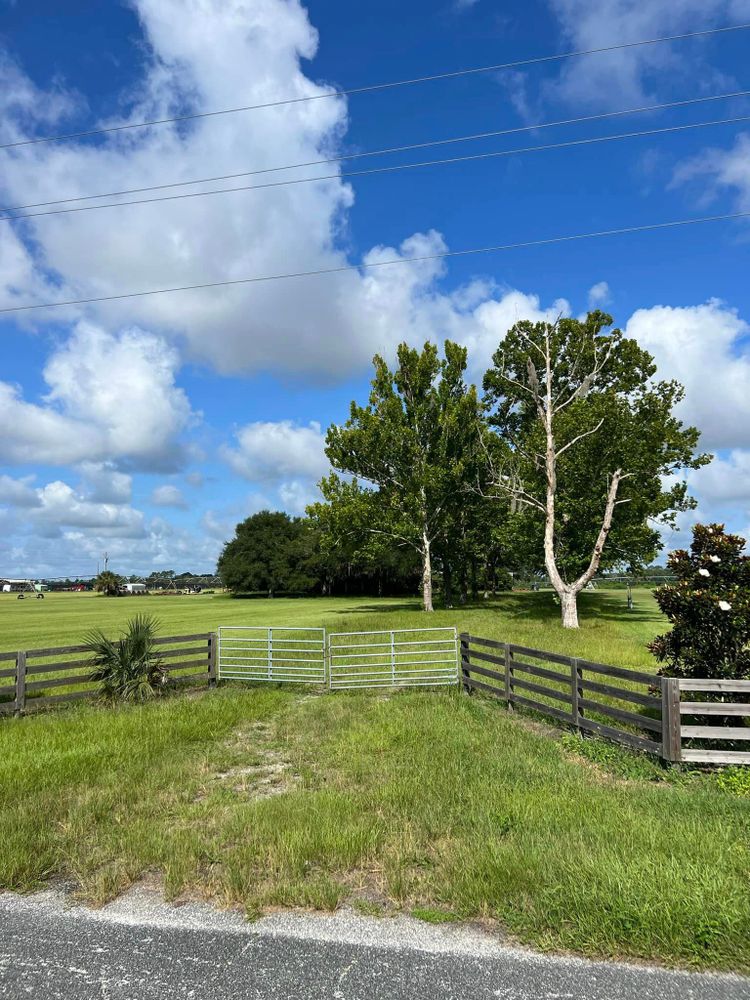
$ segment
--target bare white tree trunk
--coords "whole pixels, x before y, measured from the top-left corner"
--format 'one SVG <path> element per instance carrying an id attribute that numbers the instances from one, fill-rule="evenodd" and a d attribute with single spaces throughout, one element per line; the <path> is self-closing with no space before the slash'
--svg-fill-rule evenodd
<path id="1" fill-rule="evenodd" d="M 432 585 L 431 543 L 426 530 L 424 529 L 422 543 L 422 556 L 423 570 L 422 574 L 423 606 L 425 612 L 433 612 Z"/>
<path id="2" fill-rule="evenodd" d="M 578 591 L 571 588 L 566 588 L 559 594 L 561 603 L 562 621 L 563 628 L 579 628 L 577 608 L 577 601 Z"/>
<path id="3" fill-rule="evenodd" d="M 548 573 L 551 581 L 560 599 L 563 628 L 578 628 L 577 603 L 578 594 L 593 578 L 598 570 L 607 537 L 611 529 L 618 488 L 623 475 L 622 470 L 618 469 L 613 475 L 609 486 L 602 524 L 588 567 L 574 583 L 566 585 L 558 572 L 554 555 L 554 501 L 552 505 L 552 524 L 551 543 L 548 547 L 546 530 L 545 535 L 545 554 Z"/>
<path id="4" fill-rule="evenodd" d="M 560 454 L 574 442 L 570 442 L 558 452 L 553 429 L 553 419 L 556 412 L 552 397 L 553 364 L 550 352 L 550 341 L 547 335 L 545 354 L 545 398 L 543 403 L 537 392 L 537 408 L 545 428 L 546 438 L 545 461 L 546 483 L 545 514 L 545 536 L 544 540 L 545 564 L 550 580 L 560 600 L 563 628 L 578 628 L 577 599 L 579 593 L 595 575 L 599 567 L 605 543 L 611 528 L 618 489 L 623 473 L 621 469 L 616 470 L 610 481 L 602 524 L 588 567 L 578 579 L 569 584 L 564 581 L 557 566 L 555 551 L 555 506 L 557 487 L 557 460 Z M 530 373 L 536 374 L 534 369 L 530 367 Z"/>
<path id="5" fill-rule="evenodd" d="M 532 398 L 540 422 L 544 428 L 546 441 L 544 454 L 537 453 L 534 459 L 544 459 L 546 486 L 544 499 L 530 491 L 513 475 L 497 477 L 495 484 L 511 497 L 513 503 L 524 504 L 543 514 L 545 520 L 544 541 L 544 562 L 549 579 L 560 600 L 562 624 L 566 628 L 578 628 L 577 596 L 598 571 L 604 547 L 611 528 L 615 506 L 628 500 L 617 500 L 618 485 L 628 475 L 618 468 L 610 479 L 601 527 L 587 569 L 572 583 L 564 581 L 557 565 L 555 528 L 558 460 L 562 454 L 582 440 L 598 432 L 604 420 L 578 434 L 558 449 L 554 431 L 554 417 L 577 399 L 585 397 L 610 359 L 611 346 L 600 354 L 594 346 L 594 363 L 586 375 L 580 374 L 577 386 L 571 390 L 566 398 L 553 399 L 554 363 L 550 337 L 558 324 L 546 327 L 543 347 L 528 338 L 527 381 L 506 377 L 508 383 Z"/>

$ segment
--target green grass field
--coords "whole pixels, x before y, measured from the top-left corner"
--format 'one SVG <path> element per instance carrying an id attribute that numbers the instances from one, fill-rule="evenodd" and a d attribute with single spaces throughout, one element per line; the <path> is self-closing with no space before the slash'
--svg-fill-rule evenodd
<path id="1" fill-rule="evenodd" d="M 325 626 L 332 631 L 452 625 L 475 634 L 633 667 L 654 666 L 644 644 L 657 632 L 663 621 L 649 591 L 635 591 L 635 611 L 627 613 L 623 591 L 600 591 L 581 595 L 581 631 L 565 632 L 558 626 L 559 612 L 550 592 L 505 594 L 467 607 L 425 615 L 416 599 L 381 598 L 235 599 L 225 594 L 207 595 L 110 598 L 88 593 L 52 593 L 43 600 L 17 600 L 15 595 L 0 595 L 0 652 L 78 643 L 86 632 L 95 626 L 113 635 L 136 613 L 146 611 L 159 619 L 163 634 L 182 634 L 213 630 L 222 625 Z"/>
<path id="2" fill-rule="evenodd" d="M 693 967 L 750 971 L 750 800 L 724 791 L 713 777 L 674 771 L 608 744 L 566 735 L 480 696 L 470 698 L 453 690 L 318 694 L 313 690 L 237 684 L 165 697 L 143 707 L 80 706 L 0 722 L 0 888 L 30 891 L 64 878 L 86 899 L 102 903 L 144 876 L 162 878 L 169 897 L 200 897 L 243 908 L 251 916 L 276 905 L 330 909 L 347 902 L 366 913 L 408 911 L 429 920 L 478 919 L 531 946 L 593 955 L 653 960 Z M 413 627 L 426 621 L 416 602 L 387 600 L 233 600 L 225 596 L 107 599 L 86 595 L 53 595 L 42 602 L 0 600 L 3 649 L 74 642 L 94 624 L 114 633 L 132 612 L 148 607 L 169 633 L 199 631 L 223 624 L 322 625 L 340 629 Z M 643 645 L 663 624 L 649 595 L 636 593 L 636 611 L 627 613 L 622 592 L 599 592 L 583 596 L 581 633 L 563 633 L 550 594 L 508 594 L 470 608 L 435 613 L 428 625 L 455 624 L 472 632 L 616 663 L 654 667 Z"/>

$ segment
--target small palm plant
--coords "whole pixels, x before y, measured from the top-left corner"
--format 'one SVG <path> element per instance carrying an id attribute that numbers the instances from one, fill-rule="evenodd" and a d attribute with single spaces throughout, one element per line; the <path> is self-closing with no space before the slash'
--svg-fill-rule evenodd
<path id="1" fill-rule="evenodd" d="M 91 679 L 99 683 L 101 695 L 106 699 L 112 701 L 144 702 L 164 689 L 167 681 L 167 673 L 155 642 L 160 625 L 151 615 L 136 615 L 127 624 L 124 632 L 118 640 L 109 639 L 100 629 L 93 630 L 84 637 L 84 643 L 89 651 L 93 653 Z"/>

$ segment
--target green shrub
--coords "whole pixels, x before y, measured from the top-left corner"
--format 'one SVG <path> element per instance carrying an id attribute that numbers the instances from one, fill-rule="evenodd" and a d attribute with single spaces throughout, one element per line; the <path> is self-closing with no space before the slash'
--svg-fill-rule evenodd
<path id="1" fill-rule="evenodd" d="M 750 797 L 750 767 L 744 767 L 739 765 L 726 767 L 717 774 L 715 779 L 718 786 L 724 791 L 739 797 Z"/>
<path id="2" fill-rule="evenodd" d="M 112 701 L 144 702 L 165 688 L 167 680 L 167 674 L 155 643 L 159 625 L 153 617 L 145 615 L 136 615 L 127 624 L 122 636 L 117 640 L 111 640 L 99 629 L 90 631 L 83 640 L 87 649 L 93 653 L 91 679 L 99 683 L 101 696 Z"/>
<path id="3" fill-rule="evenodd" d="M 669 555 L 669 569 L 675 574 L 676 582 L 655 590 L 658 606 L 672 624 L 672 630 L 655 638 L 648 647 L 663 665 L 660 673 L 667 676 L 708 678 L 744 678 L 750 675 L 750 558 L 742 553 L 746 542 L 742 537 L 725 533 L 721 524 L 695 526 L 690 551 L 678 550 Z"/>

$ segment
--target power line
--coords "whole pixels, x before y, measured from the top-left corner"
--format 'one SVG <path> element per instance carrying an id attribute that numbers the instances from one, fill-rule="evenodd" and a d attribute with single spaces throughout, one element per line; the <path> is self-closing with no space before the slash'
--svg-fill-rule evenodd
<path id="1" fill-rule="evenodd" d="M 341 273 L 394 265 L 414 263 L 500 252 L 613 236 L 678 228 L 701 224 L 750 218 L 750 211 L 688 219 L 683 219 L 651 224 L 545 238 L 479 248 L 449 251 L 406 258 L 400 258 L 334 267 L 219 281 L 95 297 L 0 308 L 0 314 L 7 314 L 42 309 L 98 303 L 187 291 L 240 285 Z"/>
<path id="2" fill-rule="evenodd" d="M 292 105 L 320 100 L 398 88 L 407 86 L 525 67 L 579 57 L 644 46 L 746 30 L 750 29 L 750 23 L 735 25 L 657 37 L 595 48 L 527 58 L 504 63 L 453 71 L 413 78 L 327 92 L 232 108 L 150 120 L 71 133 L 20 140 L 0 145 L 0 149 L 78 138 L 82 138 L 140 128 L 230 114 Z"/>
<path id="3" fill-rule="evenodd" d="M 599 144 L 608 142 L 680 132 L 715 126 L 735 124 L 750 121 L 750 114 L 731 118 L 595 137 L 590 137 L 542 145 L 531 146 L 416 162 L 325 174 L 311 177 L 295 178 L 241 186 L 159 196 L 151 198 L 63 208 L 0 217 L 0 222 L 8 222 L 56 215 L 98 211 L 104 209 L 190 199 L 229 193 L 284 187 L 330 180 L 338 180 L 380 174 L 388 174 L 434 166 L 439 166 L 505 157 L 515 155 Z"/>
<path id="4" fill-rule="evenodd" d="M 0 208 L 0 212 L 22 212 L 30 209 L 110 197 L 116 197 L 153 191 L 240 178 L 244 177 L 328 164 L 369 157 L 399 153 L 438 146 L 474 141 L 560 126 L 581 124 L 635 114 L 646 113 L 750 96 L 750 89 L 722 94 L 706 96 L 678 101 L 626 109 L 569 119 L 565 119 L 447 138 L 404 145 L 350 153 L 322 159 L 194 179 L 80 196 L 65 197 L 48 201 L 4 208 Z"/>

